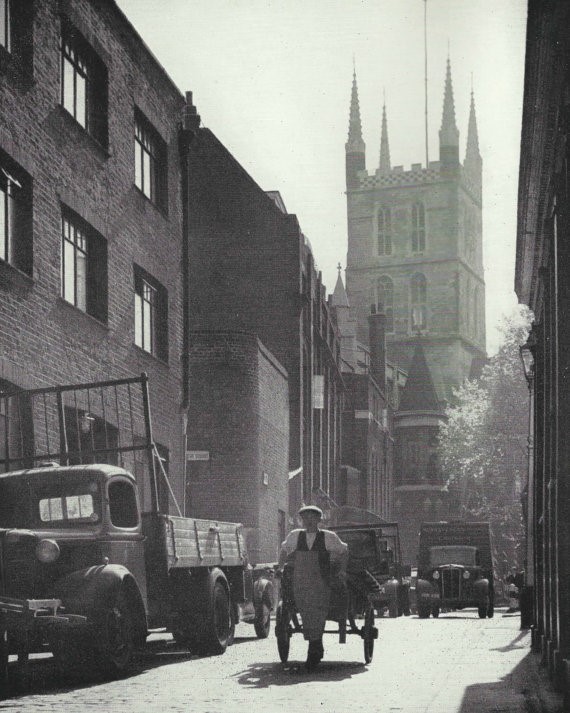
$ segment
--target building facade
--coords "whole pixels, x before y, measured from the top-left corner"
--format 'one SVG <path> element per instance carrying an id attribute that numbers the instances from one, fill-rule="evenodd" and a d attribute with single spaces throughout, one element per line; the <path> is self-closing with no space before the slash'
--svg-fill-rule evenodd
<path id="1" fill-rule="evenodd" d="M 379 166 L 371 173 L 366 172 L 366 148 L 363 140 L 356 75 L 353 79 L 348 139 L 345 147 L 348 227 L 347 294 L 357 322 L 357 338 L 367 343 L 367 322 L 371 309 L 386 314 L 386 346 L 388 362 L 409 374 L 410 383 L 404 391 L 406 400 L 414 406 L 395 416 L 395 514 L 403 528 L 409 522 L 414 528 L 424 515 L 440 518 L 448 513 L 445 486 L 434 459 L 409 458 L 411 444 L 426 438 L 431 453 L 445 406 L 465 378 L 476 374 L 485 357 L 485 294 L 482 241 L 482 161 L 479 150 L 475 106 L 472 94 L 464 162 L 459 159 L 459 132 L 456 124 L 450 63 L 448 59 L 444 89 L 443 111 L 439 136 L 439 159 L 424 166 L 414 163 L 409 171 L 391 164 L 386 106 L 383 110 Z M 418 400 L 411 394 L 412 384 L 423 387 L 427 377 L 435 403 L 417 413 Z M 411 539 L 405 558 L 414 561 L 416 546 Z M 420 341 L 423 364 L 416 357 Z"/>
<path id="2" fill-rule="evenodd" d="M 531 351 L 535 363 L 526 365 L 531 392 L 532 416 L 530 462 L 527 501 L 530 550 L 526 568 L 532 601 L 531 623 L 533 649 L 541 654 L 543 662 L 566 698 L 566 709 L 570 703 L 570 487 L 569 477 L 570 447 L 566 432 L 570 403 L 570 334 L 567 317 L 570 312 L 570 280 L 568 272 L 570 261 L 570 149 L 570 115 L 569 111 L 570 81 L 568 71 L 570 51 L 570 8 L 566 2 L 529 0 L 528 12 L 519 186 L 515 288 L 520 301 L 530 307 L 534 314 L 534 323 L 525 351 Z"/>

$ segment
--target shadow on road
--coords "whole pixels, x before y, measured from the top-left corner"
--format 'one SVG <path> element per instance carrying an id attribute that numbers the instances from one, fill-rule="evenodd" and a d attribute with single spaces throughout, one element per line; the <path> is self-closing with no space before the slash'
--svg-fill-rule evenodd
<path id="1" fill-rule="evenodd" d="M 458 713 L 472 713 L 476 711 L 541 711 L 545 713 L 560 713 L 564 712 L 562 697 L 557 694 L 548 678 L 546 671 L 540 667 L 538 655 L 533 653 L 529 652 L 521 662 L 499 681 L 471 685 L 466 688 Z"/>
<path id="2" fill-rule="evenodd" d="M 348 662 L 330 662 L 324 661 L 320 663 L 316 670 L 310 673 L 306 672 L 303 661 L 293 661 L 284 664 L 279 662 L 269 663 L 255 663 L 242 672 L 234 675 L 240 684 L 252 688 L 265 688 L 272 686 L 294 685 L 301 682 L 312 680 L 331 682 L 343 681 L 366 671 L 365 663 L 352 661 Z"/>
<path id="3" fill-rule="evenodd" d="M 492 649 L 490 650 L 502 652 L 506 653 L 515 649 L 528 648 L 528 642 L 522 643 L 522 640 L 526 638 L 529 634 L 528 630 L 523 630 L 508 644 L 505 646 Z"/>

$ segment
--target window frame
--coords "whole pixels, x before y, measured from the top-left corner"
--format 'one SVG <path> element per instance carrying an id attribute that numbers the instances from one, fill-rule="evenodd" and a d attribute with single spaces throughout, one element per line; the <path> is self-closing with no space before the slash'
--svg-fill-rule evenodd
<path id="1" fill-rule="evenodd" d="M 426 247 L 426 230 L 425 205 L 420 201 L 413 203 L 411 218 L 412 222 L 411 247 L 413 253 L 421 253 L 425 251 Z"/>
<path id="2" fill-rule="evenodd" d="M 61 215 L 60 248 L 60 296 L 66 303 L 105 324 L 108 318 L 107 241 L 83 219 L 67 207 L 62 206 Z M 67 276 L 66 272 L 68 268 L 66 259 L 70 254 L 73 259 L 72 275 L 73 283 L 73 288 L 68 291 Z M 78 294 L 78 255 L 83 262 L 83 294 Z M 70 229 L 66 236 L 66 224 L 73 228 L 73 236 Z"/>
<path id="3" fill-rule="evenodd" d="M 377 278 L 375 287 L 376 291 L 376 305 L 377 311 L 386 315 L 386 333 L 394 333 L 394 284 L 392 278 L 387 275 L 382 275 Z M 385 296 L 388 295 L 389 299 Z"/>
<path id="4" fill-rule="evenodd" d="M 166 144 L 156 129 L 141 111 L 135 107 L 134 120 L 134 166 L 135 170 L 134 183 L 139 192 L 162 211 L 167 212 L 167 195 L 166 188 L 167 166 L 167 155 Z"/>
<path id="5" fill-rule="evenodd" d="M 105 64 L 89 43 L 67 19 L 62 18 L 60 37 L 59 58 L 60 66 L 59 70 L 60 92 L 59 102 L 61 107 L 74 121 L 79 126 L 102 147 L 107 151 L 108 145 L 108 74 Z M 83 100 L 84 106 L 83 117 L 78 116 L 77 101 L 78 97 L 77 80 L 80 75 L 84 83 Z M 73 84 L 71 88 L 71 107 L 69 100 L 69 77 Z"/>
<path id="6" fill-rule="evenodd" d="M 33 273 L 33 228 L 32 215 L 33 211 L 32 190 L 32 179 L 19 165 L 0 149 L 0 262 L 4 263 L 31 277 Z"/>
<path id="7" fill-rule="evenodd" d="M 387 255 L 392 255 L 392 217 L 390 207 L 383 207 L 378 210 L 376 221 L 377 231 L 377 254 L 382 256 Z"/>
<path id="8" fill-rule="evenodd" d="M 413 274 L 410 279 L 410 330 L 412 333 L 418 330 L 423 331 L 427 329 L 428 320 L 427 307 L 427 280 L 424 274 L 419 272 Z M 417 309 L 421 317 L 421 323 L 416 322 L 415 315 Z"/>
<path id="9" fill-rule="evenodd" d="M 166 288 L 157 280 L 142 268 L 135 264 L 133 272 L 134 316 L 134 344 L 146 353 L 165 362 L 168 362 L 169 345 L 168 340 L 168 293 Z M 146 333 L 149 333 L 150 344 L 147 345 Z M 145 299 L 145 295 L 152 295 L 152 300 Z M 148 310 L 148 323 L 146 323 L 145 316 Z M 138 322 L 139 318 L 141 322 L 139 326 Z"/>

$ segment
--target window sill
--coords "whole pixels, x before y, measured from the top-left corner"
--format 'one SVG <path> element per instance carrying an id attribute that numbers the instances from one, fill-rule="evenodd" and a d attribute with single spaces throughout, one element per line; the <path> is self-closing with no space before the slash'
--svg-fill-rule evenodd
<path id="1" fill-rule="evenodd" d="M 108 149 L 89 133 L 64 107 L 59 104 L 56 107 L 57 113 L 61 120 L 75 135 L 78 139 L 96 150 L 104 160 L 110 158 L 111 154 Z"/>
<path id="2" fill-rule="evenodd" d="M 108 325 L 92 315 L 82 310 L 74 305 L 70 303 L 60 296 L 56 299 L 61 308 L 67 310 L 78 318 L 85 318 L 89 320 L 100 328 L 106 331 L 110 331 Z"/>
<path id="3" fill-rule="evenodd" d="M 162 207 L 147 197 L 145 193 L 134 183 L 133 186 L 135 193 L 138 197 L 137 199 L 140 203 L 143 210 L 146 210 L 146 207 L 149 206 L 166 220 L 168 220 L 168 213 L 167 209 Z"/>
<path id="4" fill-rule="evenodd" d="M 1 259 L 0 260 L 0 275 L 5 276 L 8 284 L 17 287 L 32 287 L 35 283 L 33 277 L 11 264 Z"/>
<path id="5" fill-rule="evenodd" d="M 152 354 L 137 345 L 133 343 L 133 347 L 135 351 L 138 355 L 143 356 L 147 359 L 157 362 L 167 368 L 169 368 L 169 362 L 162 358 Z"/>

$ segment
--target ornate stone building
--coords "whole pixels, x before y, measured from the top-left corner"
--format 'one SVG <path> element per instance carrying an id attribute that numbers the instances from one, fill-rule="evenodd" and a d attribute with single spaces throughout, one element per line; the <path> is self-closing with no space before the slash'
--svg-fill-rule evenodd
<path id="1" fill-rule="evenodd" d="M 475 106 L 472 94 L 464 163 L 459 160 L 459 133 L 456 123 L 450 63 L 448 59 L 444 89 L 443 113 L 439 135 L 439 161 L 430 161 L 428 166 L 413 164 L 409 170 L 391 164 L 386 110 L 383 106 L 379 165 L 370 173 L 366 171 L 356 74 L 353 79 L 346 161 L 348 244 L 346 278 L 348 299 L 356 319 L 358 340 L 368 342 L 368 316 L 372 310 L 386 314 L 386 345 L 388 361 L 408 372 L 408 383 L 395 419 L 395 510 L 404 530 L 404 555 L 413 562 L 418 521 L 444 517 L 448 512 L 445 489 L 435 455 L 435 444 L 447 401 L 464 378 L 476 373 L 485 357 L 485 294 L 482 241 L 482 161 L 479 150 Z M 422 439 L 428 442 L 418 458 L 409 458 L 410 444 L 417 450 Z"/>

